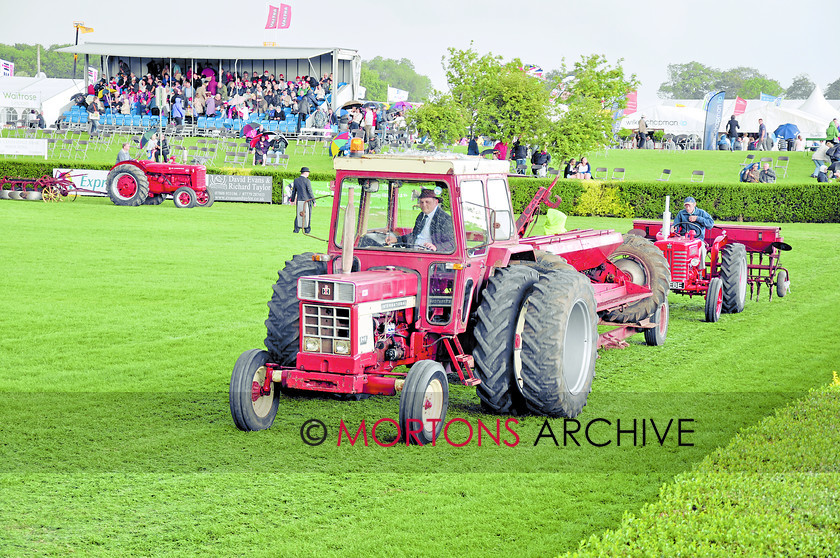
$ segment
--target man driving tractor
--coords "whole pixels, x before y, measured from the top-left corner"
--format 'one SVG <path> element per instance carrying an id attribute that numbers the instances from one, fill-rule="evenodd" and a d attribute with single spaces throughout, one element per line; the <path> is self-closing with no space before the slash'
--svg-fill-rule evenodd
<path id="1" fill-rule="evenodd" d="M 672 226 L 672 232 L 676 232 L 681 235 L 687 235 L 689 230 L 694 230 L 696 237 L 705 241 L 705 231 L 714 227 L 714 222 L 711 216 L 705 211 L 696 207 L 696 200 L 690 196 L 684 200 L 684 208 L 677 213 Z"/>

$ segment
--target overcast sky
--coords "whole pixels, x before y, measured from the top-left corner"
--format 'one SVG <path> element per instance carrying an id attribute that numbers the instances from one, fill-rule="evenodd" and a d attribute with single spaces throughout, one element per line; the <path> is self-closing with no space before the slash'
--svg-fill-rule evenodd
<path id="1" fill-rule="evenodd" d="M 582 55 L 603 54 L 613 63 L 622 57 L 626 73 L 635 73 L 641 82 L 639 107 L 655 103 L 658 86 L 667 78 L 667 64 L 695 61 L 721 69 L 743 66 L 754 67 L 787 88 L 797 74 L 806 73 L 821 88 L 840 77 L 840 67 L 832 63 L 833 44 L 830 19 L 816 19 L 806 4 L 777 0 L 635 1 L 616 0 L 548 1 L 397 0 L 386 2 L 375 0 L 283 0 L 292 7 L 291 28 L 266 34 L 267 4 L 264 0 L 207 0 L 191 3 L 155 0 L 119 3 L 84 0 L 56 3 L 51 2 L 0 0 L 0 21 L 4 22 L 0 43 L 72 43 L 74 39 L 73 20 L 80 20 L 96 32 L 80 35 L 80 42 L 161 43 L 225 45 L 261 45 L 264 40 L 276 41 L 279 46 L 334 46 L 358 50 L 364 60 L 378 56 L 412 60 L 418 72 L 429 76 L 438 90 L 446 87 L 441 59 L 448 47 L 467 48 L 472 40 L 477 50 L 542 66 L 546 71 L 559 67 L 564 57 L 570 65 Z M 828 15 L 826 2 L 819 8 Z"/>

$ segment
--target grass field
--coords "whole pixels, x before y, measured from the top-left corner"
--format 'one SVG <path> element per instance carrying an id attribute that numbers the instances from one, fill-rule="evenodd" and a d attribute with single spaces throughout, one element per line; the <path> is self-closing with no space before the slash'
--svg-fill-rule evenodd
<path id="1" fill-rule="evenodd" d="M 80 199 L 72 204 L 0 201 L 0 221 L 9 233 L 0 267 L 6 286 L 0 298 L 0 515 L 0 555 L 319 555 L 551 555 L 575 549 L 582 539 L 619 525 L 623 515 L 657 499 L 661 485 L 690 469 L 738 433 L 812 388 L 829 382 L 840 353 L 836 339 L 840 295 L 829 276 L 840 264 L 840 225 L 783 225 L 785 240 L 795 248 L 783 257 L 793 280 L 789 298 L 749 300 L 744 314 L 723 316 L 717 324 L 703 323 L 703 301 L 671 295 L 672 316 L 667 344 L 649 349 L 638 335 L 627 349 L 601 352 L 591 398 L 579 421 L 610 420 L 592 424 L 592 441 L 608 446 L 563 444 L 563 420 L 548 421 L 560 445 L 547 438 L 543 417 L 518 417 L 514 448 L 493 443 L 416 447 L 336 446 L 338 427 L 397 417 L 397 398 L 377 397 L 358 402 L 298 397 L 284 397 L 273 429 L 245 434 L 234 429 L 226 400 L 231 367 L 241 351 L 262 346 L 267 301 L 279 267 L 296 252 L 325 249 L 319 241 L 292 234 L 291 207 L 218 203 L 209 209 L 177 210 L 169 201 L 158 207 L 118 208 L 105 199 Z M 496 417 L 482 413 L 474 389 L 453 385 L 448 416 L 495 425 Z M 313 417 L 328 425 L 328 442 L 313 448 L 301 442 L 300 426 Z M 630 220 L 572 218 L 570 226 L 629 230 Z M 315 209 L 313 235 L 327 235 L 328 208 Z M 651 435 L 651 418 L 660 429 L 674 419 L 662 445 Z M 465 425 L 449 430 L 453 443 L 468 439 Z M 626 430 L 637 419 L 637 436 L 615 433 L 618 419 Z M 677 419 L 683 419 L 684 444 L 678 446 Z M 502 437 L 514 444 L 515 437 L 502 428 Z M 386 426 L 379 438 L 394 438 Z"/>
<path id="2" fill-rule="evenodd" d="M 778 182 L 787 184 L 816 182 L 810 176 L 814 169 L 810 153 L 796 152 L 743 152 L 709 151 L 618 150 L 614 149 L 590 153 L 588 158 L 593 170 L 599 167 L 609 168 L 610 175 L 615 167 L 626 168 L 625 180 L 654 180 L 659 179 L 664 168 L 672 170 L 671 181 L 688 183 L 694 170 L 704 170 L 706 183 L 738 183 L 741 165 L 747 154 L 754 154 L 757 162 L 762 157 L 772 157 L 774 166 L 781 155 L 791 157 L 786 177 L 782 177 L 782 172 L 778 171 Z M 290 155 L 288 169 L 295 173 L 302 166 L 307 166 L 314 172 L 333 172 L 332 160 L 324 148 L 317 151 L 315 155 L 296 154 L 294 139 L 286 152 Z M 120 148 L 119 142 L 114 142 L 109 150 L 89 151 L 86 161 L 112 165 Z M 195 145 L 199 138 L 185 138 L 182 143 L 185 147 Z M 565 164 L 555 156 L 550 166 L 562 169 Z M 466 146 L 454 147 L 455 152 L 466 153 Z M 223 158 L 221 154 L 213 165 L 223 166 Z M 33 158 L 20 157 L 19 160 L 28 160 Z M 8 132 L 2 134 L 7 137 Z M 241 143 L 245 140 L 236 140 Z"/>

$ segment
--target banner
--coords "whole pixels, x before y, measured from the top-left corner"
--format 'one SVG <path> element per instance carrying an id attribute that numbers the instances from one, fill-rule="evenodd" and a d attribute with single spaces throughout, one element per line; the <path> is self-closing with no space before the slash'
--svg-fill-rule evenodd
<path id="1" fill-rule="evenodd" d="M 288 29 L 290 25 L 291 11 L 291 5 L 281 4 L 279 7 L 271 5 L 268 6 L 269 10 L 265 29 Z"/>
<path id="2" fill-rule="evenodd" d="M 0 90 L 0 107 L 28 108 L 33 109 L 40 110 L 41 104 L 41 92 L 20 92 L 16 91 Z"/>
<path id="3" fill-rule="evenodd" d="M 387 86 L 387 102 L 394 102 L 407 101 L 409 93 L 407 91 Z"/>
<path id="4" fill-rule="evenodd" d="M 14 63 L 4 60 L 0 59 L 0 77 L 14 77 Z"/>
<path id="5" fill-rule="evenodd" d="M 11 138 L 0 138 L 0 154 L 8 155 L 43 156 L 46 160 L 48 143 L 46 139 L 33 139 Z"/>
<path id="6" fill-rule="evenodd" d="M 781 96 L 778 97 L 767 94 L 762 93 L 760 95 L 760 101 L 773 102 L 776 106 L 780 106 L 783 97 Z"/>
<path id="7" fill-rule="evenodd" d="M 735 115 L 737 116 L 745 113 L 747 105 L 747 101 L 739 97 L 736 97 L 734 112 Z"/>
<path id="8" fill-rule="evenodd" d="M 703 150 L 716 150 L 717 134 L 722 121 L 725 92 L 721 91 L 711 96 L 707 104 L 704 131 Z"/>
<path id="9" fill-rule="evenodd" d="M 626 94 L 627 102 L 626 107 L 623 112 L 624 116 L 625 115 L 631 114 L 637 111 L 637 91 L 633 91 Z"/>
<path id="10" fill-rule="evenodd" d="M 96 83 L 98 79 L 98 71 L 96 68 L 92 67 L 88 67 L 89 84 L 90 83 Z"/>

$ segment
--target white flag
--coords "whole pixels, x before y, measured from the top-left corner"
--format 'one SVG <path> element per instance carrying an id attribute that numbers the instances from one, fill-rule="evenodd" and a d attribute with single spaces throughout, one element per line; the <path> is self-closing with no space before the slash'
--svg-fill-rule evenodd
<path id="1" fill-rule="evenodd" d="M 392 102 L 407 101 L 408 97 L 408 91 L 402 90 L 388 86 L 387 91 L 387 102 Z"/>

